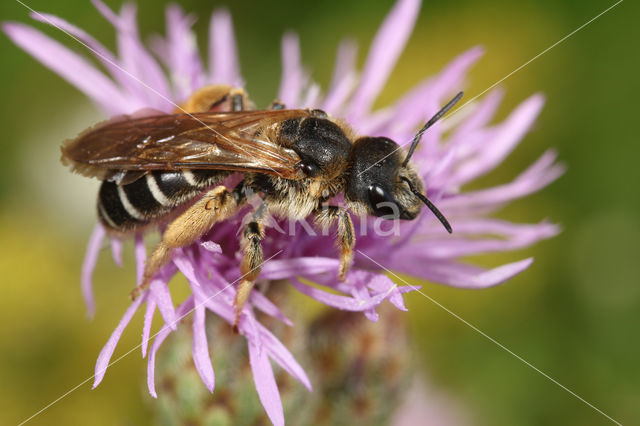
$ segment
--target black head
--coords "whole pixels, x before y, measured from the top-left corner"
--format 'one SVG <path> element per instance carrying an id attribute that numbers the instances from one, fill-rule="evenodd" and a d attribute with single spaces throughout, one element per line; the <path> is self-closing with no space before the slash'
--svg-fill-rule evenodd
<path id="1" fill-rule="evenodd" d="M 449 110 L 461 97 L 461 92 L 437 113 L 416 135 L 406 157 L 398 144 L 389 138 L 381 137 L 364 137 L 355 141 L 352 149 L 350 161 L 350 172 L 346 183 L 345 194 L 346 200 L 364 208 L 368 214 L 389 219 L 399 219 L 411 220 L 417 217 L 423 204 L 427 206 L 436 216 L 448 232 L 452 232 L 451 227 L 440 211 L 429 201 L 425 194 L 424 184 L 421 178 L 411 165 L 409 161 L 423 133 Z"/>

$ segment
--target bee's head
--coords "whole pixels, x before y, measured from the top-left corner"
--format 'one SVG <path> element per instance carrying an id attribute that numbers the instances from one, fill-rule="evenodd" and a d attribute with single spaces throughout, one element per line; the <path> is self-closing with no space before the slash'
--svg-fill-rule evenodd
<path id="1" fill-rule="evenodd" d="M 366 209 L 368 214 L 391 219 L 397 218 L 409 220 L 414 219 L 420 211 L 421 204 L 419 199 L 413 194 L 403 179 L 409 179 L 416 188 L 422 191 L 424 186 L 420 178 L 411 167 L 402 167 L 402 151 L 396 142 L 384 137 L 364 137 L 355 141 L 352 151 L 351 166 L 345 193 L 347 200 L 357 202 Z"/>
<path id="2" fill-rule="evenodd" d="M 417 217 L 424 202 L 441 221 L 447 230 L 451 229 L 447 221 L 437 209 L 427 199 L 424 195 L 424 185 L 422 180 L 410 163 L 403 165 L 404 152 L 397 143 L 388 138 L 382 137 L 364 137 L 357 140 L 352 148 L 351 167 L 346 186 L 345 195 L 347 201 L 356 203 L 369 214 L 387 219 L 398 219 L 411 220 Z"/>
<path id="3" fill-rule="evenodd" d="M 425 194 L 424 183 L 409 161 L 423 133 L 450 109 L 462 97 L 462 91 L 434 116 L 427 123 L 416 135 L 406 156 L 398 144 L 389 138 L 383 137 L 363 137 L 355 141 L 352 149 L 350 163 L 350 172 L 346 183 L 345 194 L 346 200 L 364 208 L 368 214 L 389 219 L 400 219 L 411 220 L 417 217 L 423 204 L 427 206 L 440 221 L 448 232 L 452 232 L 451 227 L 446 219 L 438 209 L 429 201 Z"/>

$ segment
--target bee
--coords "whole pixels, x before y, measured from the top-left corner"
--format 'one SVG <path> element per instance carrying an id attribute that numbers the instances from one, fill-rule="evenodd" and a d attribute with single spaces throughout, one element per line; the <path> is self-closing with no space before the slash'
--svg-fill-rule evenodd
<path id="1" fill-rule="evenodd" d="M 93 126 L 62 146 L 62 161 L 77 173 L 102 180 L 98 195 L 97 211 L 100 222 L 111 234 L 128 235 L 152 225 L 166 225 L 160 242 L 147 260 L 141 283 L 131 292 L 134 298 L 144 290 L 158 270 L 168 262 L 172 250 L 193 243 L 211 229 L 215 223 L 229 218 L 247 204 L 247 192 L 258 194 L 261 200 L 241 234 L 243 257 L 240 268 L 242 276 L 234 302 L 236 328 L 243 307 L 260 272 L 263 256 L 261 245 L 266 214 L 298 220 L 314 215 L 317 223 L 327 227 L 337 223 L 337 243 L 340 253 L 339 279 L 343 280 L 353 259 L 355 235 L 350 212 L 392 219 L 412 220 L 417 217 L 424 203 L 451 234 L 452 229 L 445 217 L 426 197 L 423 181 L 409 161 L 423 133 L 449 110 L 462 97 L 462 91 L 446 105 L 416 134 L 406 156 L 397 143 L 387 137 L 357 136 L 345 122 L 335 119 L 319 109 L 289 109 L 275 100 L 267 110 L 253 110 L 243 90 L 216 84 L 200 89 L 180 108 L 184 113 L 121 117 Z M 233 188 L 227 188 L 221 183 L 233 173 L 240 173 L 243 180 Z M 344 196 L 344 206 L 326 205 L 338 193 Z"/>

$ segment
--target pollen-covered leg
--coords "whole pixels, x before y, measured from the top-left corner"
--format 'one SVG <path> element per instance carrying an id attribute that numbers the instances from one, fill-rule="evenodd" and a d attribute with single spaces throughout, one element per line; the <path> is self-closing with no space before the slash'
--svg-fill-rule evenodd
<path id="1" fill-rule="evenodd" d="M 349 268 L 353 260 L 353 251 L 355 244 L 355 233 L 352 221 L 350 216 L 346 210 L 342 210 L 338 220 L 338 238 L 337 240 L 340 251 L 340 264 L 338 276 L 340 280 L 345 280 Z"/>
<path id="2" fill-rule="evenodd" d="M 191 95 L 188 100 L 181 105 L 179 109 L 176 109 L 176 113 L 193 113 L 213 111 L 241 111 L 251 104 L 246 93 L 243 89 L 221 84 L 219 85 L 210 85 L 202 87 Z"/>
<path id="3" fill-rule="evenodd" d="M 161 241 L 148 259 L 145 268 L 142 282 L 133 290 L 131 295 L 134 299 L 145 289 L 158 270 L 168 262 L 173 249 L 186 246 L 194 242 L 209 230 L 217 222 L 225 219 L 234 214 L 241 199 L 234 193 L 230 192 L 223 186 L 218 186 L 209 191 L 199 200 L 169 224 L 163 234 Z"/>
<path id="4" fill-rule="evenodd" d="M 234 327 L 234 331 L 238 331 L 238 325 L 242 310 L 247 301 L 256 280 L 260 273 L 262 264 L 264 260 L 261 242 L 264 237 L 264 227 L 261 222 L 264 211 L 264 204 L 262 204 L 254 214 L 251 222 L 247 224 L 244 230 L 241 242 L 241 246 L 243 250 L 243 257 L 240 269 L 241 276 L 241 280 L 237 288 L 236 296 L 234 304 L 235 314 Z"/>
<path id="5" fill-rule="evenodd" d="M 355 244 L 355 233 L 351 217 L 346 209 L 335 206 L 329 206 L 316 211 L 316 220 L 322 227 L 329 227 L 337 220 L 338 222 L 336 243 L 340 251 L 340 264 L 338 274 L 339 280 L 344 280 L 351 264 L 353 260 L 353 251 Z"/>

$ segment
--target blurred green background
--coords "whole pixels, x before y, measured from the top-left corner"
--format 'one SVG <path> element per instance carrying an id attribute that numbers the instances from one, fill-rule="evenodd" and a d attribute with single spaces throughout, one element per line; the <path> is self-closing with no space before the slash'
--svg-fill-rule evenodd
<path id="1" fill-rule="evenodd" d="M 550 187 L 499 212 L 500 218 L 536 222 L 546 217 L 564 226 L 563 234 L 530 249 L 477 259 L 490 265 L 535 256 L 533 267 L 502 286 L 480 291 L 463 291 L 427 283 L 425 292 L 623 424 L 640 424 L 640 278 L 640 199 L 637 187 L 640 179 L 637 108 L 640 68 L 638 2 L 626 1 L 502 83 L 508 91 L 499 115 L 500 119 L 532 92 L 544 92 L 548 101 L 533 131 L 498 170 L 476 184 L 483 186 L 510 180 L 549 147 L 556 147 L 569 172 Z M 70 174 L 59 164 L 59 144 L 102 117 L 84 96 L 1 36 L 0 92 L 3 98 L 0 167 L 0 268 L 3 283 L 0 304 L 0 424 L 15 424 L 25 419 L 93 374 L 95 358 L 126 308 L 133 275 L 131 246 L 125 246 L 125 268 L 116 268 L 105 250 L 96 273 L 97 316 L 88 322 L 79 289 L 79 277 L 84 248 L 94 222 L 94 202 L 97 183 Z M 433 385 L 459 402 L 473 425 L 608 424 L 604 417 L 418 294 L 406 296 L 417 355 Z M 377 105 L 385 105 L 425 76 L 438 72 L 454 56 L 475 45 L 484 45 L 487 53 L 470 72 L 467 97 L 477 94 L 614 3 L 607 1 L 439 1 L 424 3 L 415 30 Z M 241 0 L 230 2 L 183 0 L 184 9 L 201 16 L 195 28 L 204 47 L 209 13 L 217 6 L 226 4 L 233 14 L 243 74 L 257 105 L 265 105 L 275 96 L 280 77 L 280 36 L 290 28 L 300 34 L 304 62 L 325 87 L 330 78 L 336 45 L 343 36 L 353 36 L 359 43 L 361 64 L 374 34 L 393 1 L 281 1 L 276 3 Z M 136 351 L 109 369 L 104 382 L 92 392 L 89 381 L 33 420 L 29 424 L 145 425 L 150 423 L 149 397 L 145 391 L 146 363 Z M 89 31 L 109 47 L 114 47 L 113 30 L 88 2 L 26 0 L 30 7 L 60 16 Z M 164 7 L 158 0 L 140 0 L 139 17 L 142 35 L 164 31 Z M 1 19 L 29 22 L 26 9 L 16 1 L 6 0 L 0 4 Z M 138 344 L 141 319 L 139 314 L 120 341 L 115 357 Z M 45 31 L 80 52 L 83 48 L 57 31 Z M 122 2 L 106 1 L 116 9 Z"/>

